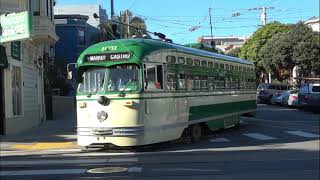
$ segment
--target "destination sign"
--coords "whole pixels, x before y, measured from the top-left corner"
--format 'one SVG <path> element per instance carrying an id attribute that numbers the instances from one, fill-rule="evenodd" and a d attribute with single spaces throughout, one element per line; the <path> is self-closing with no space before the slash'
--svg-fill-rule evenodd
<path id="1" fill-rule="evenodd" d="M 103 54 L 87 55 L 85 58 L 86 61 L 89 62 L 94 62 L 111 61 L 118 61 L 129 60 L 131 57 L 131 53 L 126 52 L 124 53 L 117 53 Z"/>

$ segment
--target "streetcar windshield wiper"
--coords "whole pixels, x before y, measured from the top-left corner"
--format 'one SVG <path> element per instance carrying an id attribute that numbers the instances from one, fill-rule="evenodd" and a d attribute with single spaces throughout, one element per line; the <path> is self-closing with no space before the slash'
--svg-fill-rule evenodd
<path id="1" fill-rule="evenodd" d="M 125 93 L 124 93 L 127 88 L 133 81 L 129 81 L 131 82 L 128 82 L 121 92 L 119 94 L 120 97 L 124 97 L 125 95 Z"/>
<path id="2" fill-rule="evenodd" d="M 87 96 L 89 98 L 93 95 L 91 94 L 95 94 L 97 92 L 96 88 L 92 88 L 90 92 L 89 92 Z"/>

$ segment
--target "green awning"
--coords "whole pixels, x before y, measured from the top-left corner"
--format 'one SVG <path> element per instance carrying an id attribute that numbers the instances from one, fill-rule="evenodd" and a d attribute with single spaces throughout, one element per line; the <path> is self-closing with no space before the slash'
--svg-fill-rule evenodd
<path id="1" fill-rule="evenodd" d="M 7 68 L 8 66 L 8 62 L 6 53 L 5 48 L 4 46 L 0 45 L 0 68 Z"/>

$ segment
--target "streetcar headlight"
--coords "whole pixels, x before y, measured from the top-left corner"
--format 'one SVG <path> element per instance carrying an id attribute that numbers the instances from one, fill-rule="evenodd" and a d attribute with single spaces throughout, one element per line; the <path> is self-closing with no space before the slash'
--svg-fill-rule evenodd
<path id="1" fill-rule="evenodd" d="M 104 96 L 100 96 L 98 99 L 99 104 L 106 106 L 110 104 L 110 100 L 106 97 Z"/>
<path id="2" fill-rule="evenodd" d="M 108 116 L 107 112 L 103 111 L 101 111 L 97 113 L 97 118 L 98 118 L 100 122 L 105 121 L 108 117 Z"/>

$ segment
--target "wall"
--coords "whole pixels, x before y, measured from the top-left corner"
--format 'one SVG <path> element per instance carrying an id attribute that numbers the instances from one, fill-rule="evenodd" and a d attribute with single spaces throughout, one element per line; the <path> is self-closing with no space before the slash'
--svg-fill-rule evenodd
<path id="1" fill-rule="evenodd" d="M 53 120 L 56 120 L 66 115 L 67 114 L 74 113 L 76 110 L 75 97 L 57 96 L 53 96 L 52 99 L 52 104 L 53 116 Z"/>

